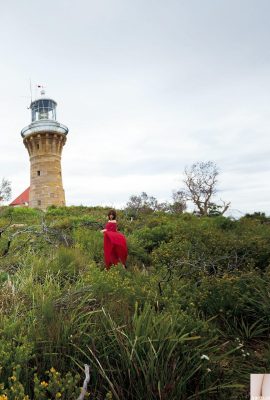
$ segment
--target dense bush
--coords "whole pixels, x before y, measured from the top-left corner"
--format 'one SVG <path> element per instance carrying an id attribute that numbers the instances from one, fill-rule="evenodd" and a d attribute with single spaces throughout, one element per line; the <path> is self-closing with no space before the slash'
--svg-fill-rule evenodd
<path id="1" fill-rule="evenodd" d="M 179 225 L 174 230 L 172 239 L 168 242 L 164 242 L 152 252 L 152 258 L 154 265 L 159 266 L 172 264 L 179 273 L 183 265 L 189 266 L 192 271 L 201 270 L 210 273 L 244 270 L 251 267 L 256 267 L 265 270 L 270 263 L 270 227 L 267 226 L 262 229 L 261 225 L 253 222 L 233 222 L 229 220 L 225 223 L 225 217 L 220 217 L 216 218 L 205 218 L 179 221 Z"/>

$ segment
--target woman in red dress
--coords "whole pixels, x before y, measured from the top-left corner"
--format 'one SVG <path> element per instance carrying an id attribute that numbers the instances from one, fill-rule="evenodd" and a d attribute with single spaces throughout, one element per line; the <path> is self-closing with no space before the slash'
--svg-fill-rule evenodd
<path id="1" fill-rule="evenodd" d="M 108 271 L 112 265 L 116 265 L 120 262 L 123 264 L 124 268 L 128 268 L 126 266 L 127 255 L 128 257 L 127 245 L 125 236 L 121 233 L 117 231 L 116 212 L 115 210 L 110 210 L 108 214 L 109 220 L 102 231 L 104 235 L 104 257 L 106 268 Z"/>

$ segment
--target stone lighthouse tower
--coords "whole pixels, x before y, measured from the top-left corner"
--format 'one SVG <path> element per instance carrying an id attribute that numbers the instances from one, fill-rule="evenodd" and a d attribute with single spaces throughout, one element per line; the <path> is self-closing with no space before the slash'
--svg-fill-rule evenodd
<path id="1" fill-rule="evenodd" d="M 52 99 L 45 96 L 45 92 L 41 90 L 41 97 L 33 101 L 30 106 L 32 119 L 31 124 L 22 129 L 21 134 L 24 144 L 28 151 L 30 160 L 30 183 L 29 206 L 38 208 L 45 210 L 49 205 L 65 206 L 65 195 L 62 182 L 61 163 L 61 157 L 62 149 L 66 141 L 66 136 L 68 132 L 68 128 L 60 123 L 56 121 L 56 109 L 57 103 Z"/>

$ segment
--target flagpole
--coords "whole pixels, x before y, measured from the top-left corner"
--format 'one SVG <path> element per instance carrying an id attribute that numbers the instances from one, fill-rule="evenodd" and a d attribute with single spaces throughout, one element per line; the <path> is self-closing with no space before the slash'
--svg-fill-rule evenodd
<path id="1" fill-rule="evenodd" d="M 31 78 L 29 79 L 30 83 L 30 90 L 31 100 L 31 104 L 32 102 L 32 87 Z"/>

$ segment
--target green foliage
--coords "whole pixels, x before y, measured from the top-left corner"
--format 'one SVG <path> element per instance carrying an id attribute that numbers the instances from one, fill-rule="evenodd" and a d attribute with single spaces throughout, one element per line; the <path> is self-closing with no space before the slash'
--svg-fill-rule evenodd
<path id="1" fill-rule="evenodd" d="M 160 225 L 153 227 L 148 227 L 142 228 L 136 231 L 134 235 L 142 245 L 145 250 L 149 253 L 153 251 L 154 249 L 159 247 L 161 243 L 166 242 L 167 242 L 172 238 L 173 228 L 170 224 L 166 224 L 168 225 Z"/>
<path id="2" fill-rule="evenodd" d="M 32 209 L 3 207 L 0 213 L 0 362 L 0 397 L 10 399 L 77 398 L 83 377 L 83 365 L 89 362 L 91 372 L 90 399 L 157 399 L 161 400 L 188 399 L 240 399 L 247 395 L 249 371 L 260 373 L 270 368 L 269 332 L 270 320 L 270 227 L 266 219 L 245 217 L 236 222 L 222 216 L 198 218 L 188 213 L 176 214 L 157 211 L 145 214 L 131 221 L 122 210 L 118 212 L 119 228 L 127 237 L 129 254 L 127 271 L 120 265 L 104 271 L 103 252 L 103 237 L 99 230 L 106 220 L 107 207 L 52 207 L 45 213 Z M 60 240 L 64 235 L 72 239 L 67 242 Z M 10 250 L 4 254 L 10 239 Z"/>
<path id="3" fill-rule="evenodd" d="M 129 265 L 131 265 L 136 264 L 141 266 L 144 264 L 149 264 L 150 260 L 149 254 L 146 251 L 140 239 L 134 235 L 130 235 L 127 240 L 128 251 L 129 253 L 128 259 Z"/>
<path id="4" fill-rule="evenodd" d="M 248 219 L 252 219 L 263 224 L 265 223 L 268 224 L 270 223 L 270 219 L 269 215 L 268 218 L 264 212 L 255 212 L 252 214 L 246 214 L 243 218 L 242 216 L 242 220 Z"/>
<path id="5" fill-rule="evenodd" d="M 12 218 L 12 222 L 15 223 L 23 223 L 27 220 L 28 223 L 32 223 L 33 221 L 38 220 L 41 218 L 44 213 L 40 210 L 26 207 L 3 207 L 2 211 L 0 214 L 1 218 Z"/>
<path id="6" fill-rule="evenodd" d="M 83 227 L 79 227 L 74 231 L 73 235 L 77 248 L 87 254 L 90 259 L 98 263 L 103 263 L 103 236 L 99 230 L 95 231 L 88 228 Z"/>
<path id="7" fill-rule="evenodd" d="M 266 323 L 265 319 L 258 320 L 252 323 L 250 321 L 248 318 L 242 316 L 240 317 L 233 316 L 233 318 L 224 318 L 222 322 L 223 322 L 223 326 L 227 336 L 231 336 L 232 338 L 239 337 L 244 340 L 247 341 L 260 338 L 267 337 L 267 332 L 269 332 L 269 327 Z M 223 333 L 223 330 L 220 332 Z"/>
<path id="8" fill-rule="evenodd" d="M 77 249 L 66 248 L 64 247 L 59 247 L 56 251 L 51 254 L 51 257 L 46 258 L 42 257 L 37 258 L 33 257 L 30 257 L 32 266 L 32 271 L 33 277 L 35 281 L 43 283 L 45 279 L 49 276 L 63 283 L 66 281 L 76 281 L 80 275 L 86 269 L 89 262 L 89 257 L 85 255 Z"/>
<path id="9" fill-rule="evenodd" d="M 270 285 L 269 278 L 265 276 L 264 278 L 254 272 L 250 272 L 236 276 L 225 274 L 222 278 L 214 277 L 207 279 L 203 279 L 198 287 L 194 287 L 191 299 L 198 305 L 201 312 L 207 317 L 215 316 L 215 320 L 218 324 L 219 330 L 227 337 L 233 338 L 238 337 L 243 340 L 247 341 L 257 338 L 267 337 L 269 333 L 269 304 L 267 297 L 263 298 Z"/>
<path id="10" fill-rule="evenodd" d="M 69 400 L 72 398 L 77 398 L 80 392 L 80 388 L 78 386 L 80 379 L 79 374 L 73 375 L 69 372 L 63 376 L 51 366 L 50 370 L 45 372 L 43 379 L 39 378 L 37 373 L 34 373 L 34 368 L 31 369 L 31 387 L 30 394 L 33 390 L 33 399 L 38 400 L 51 398 Z M 25 388 L 25 383 L 23 379 L 23 367 L 19 364 L 13 367 L 12 375 L 9 376 L 7 385 L 3 384 L 0 385 L 0 400 L 30 400 L 26 386 Z"/>
<path id="11" fill-rule="evenodd" d="M 34 375 L 34 395 L 36 399 L 48 399 L 49 395 L 56 399 L 60 398 L 65 400 L 69 400 L 73 398 L 77 398 L 80 392 L 78 385 L 80 381 L 80 376 L 78 373 L 74 376 L 69 372 L 64 376 L 60 375 L 62 374 L 55 370 L 52 366 L 49 371 L 46 371 L 45 376 L 43 381 L 39 379 L 37 374 Z"/>
<path id="12" fill-rule="evenodd" d="M 163 243 L 151 253 L 153 262 L 156 266 L 168 265 L 173 264 L 176 270 L 181 271 L 182 265 L 189 266 L 193 271 L 202 270 L 209 273 L 224 272 L 231 272 L 244 269 L 248 267 L 257 267 L 264 269 L 270 264 L 270 243 L 269 234 L 270 228 L 267 226 L 262 232 L 261 225 L 242 221 L 236 222 L 220 217 L 211 219 L 205 217 L 200 219 L 186 220 L 183 218 L 181 222 L 174 230 L 173 238 L 167 243 Z"/>
<path id="13" fill-rule="evenodd" d="M 221 352 L 219 346 L 214 343 L 216 339 L 194 334 L 192 328 L 196 329 L 198 322 L 184 313 L 179 313 L 172 315 L 168 313 L 158 313 L 146 302 L 141 310 L 136 306 L 129 329 L 118 325 L 104 309 L 100 321 L 100 335 L 94 343 L 87 345 L 86 349 L 78 348 L 79 352 L 91 363 L 96 371 L 100 387 L 104 386 L 111 390 L 115 399 L 137 399 L 146 398 L 150 400 L 159 398 L 167 400 L 193 398 L 194 387 L 201 399 L 208 399 L 210 394 L 218 394 L 215 379 L 221 374 L 221 364 L 228 356 L 228 352 Z M 219 387 L 225 389 L 229 387 L 238 387 L 225 380 Z M 210 381 L 208 370 L 215 364 L 215 371 Z"/>

